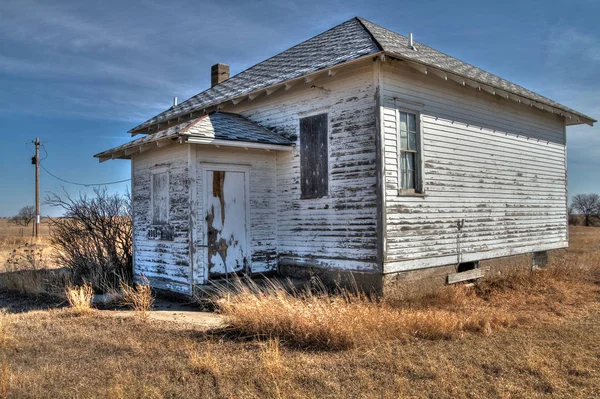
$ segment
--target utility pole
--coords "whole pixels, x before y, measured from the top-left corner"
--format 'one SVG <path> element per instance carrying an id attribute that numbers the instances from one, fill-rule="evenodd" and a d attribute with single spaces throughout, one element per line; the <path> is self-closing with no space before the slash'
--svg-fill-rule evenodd
<path id="1" fill-rule="evenodd" d="M 39 236 L 40 214 L 40 201 L 39 197 L 40 193 L 39 186 L 39 151 L 40 143 L 39 138 L 36 137 L 35 143 L 35 157 L 33 161 L 35 164 L 35 188 L 36 214 L 34 234 L 37 239 Z"/>

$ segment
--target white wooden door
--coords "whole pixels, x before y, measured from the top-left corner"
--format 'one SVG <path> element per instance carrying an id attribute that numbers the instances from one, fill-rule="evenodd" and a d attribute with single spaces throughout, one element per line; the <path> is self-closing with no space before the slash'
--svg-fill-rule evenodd
<path id="1" fill-rule="evenodd" d="M 205 203 L 208 262 L 208 278 L 218 278 L 234 272 L 246 271 L 248 266 L 247 221 L 247 180 L 247 174 L 243 171 L 221 170 L 207 170 L 205 182 L 206 203 Z"/>

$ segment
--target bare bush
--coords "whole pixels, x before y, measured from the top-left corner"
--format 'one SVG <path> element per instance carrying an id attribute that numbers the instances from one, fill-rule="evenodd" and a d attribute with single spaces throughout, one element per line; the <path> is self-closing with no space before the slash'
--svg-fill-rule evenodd
<path id="1" fill-rule="evenodd" d="M 21 208 L 17 215 L 9 219 L 11 222 L 23 226 L 28 226 L 36 217 L 35 206 L 25 206 Z"/>
<path id="2" fill-rule="evenodd" d="M 131 214 L 131 200 L 130 195 L 108 194 L 106 189 L 94 189 L 94 197 L 89 198 L 81 193 L 78 198 L 72 198 L 66 192 L 63 198 L 53 193 L 46 197 L 46 203 L 52 206 L 62 208 L 65 217 L 53 218 L 50 222 L 50 240 L 57 250 L 57 263 L 65 266 L 71 269 L 74 283 L 79 284 L 86 282 L 92 282 L 96 288 L 117 287 L 122 279 L 129 281 L 132 274 L 132 237 Z"/>

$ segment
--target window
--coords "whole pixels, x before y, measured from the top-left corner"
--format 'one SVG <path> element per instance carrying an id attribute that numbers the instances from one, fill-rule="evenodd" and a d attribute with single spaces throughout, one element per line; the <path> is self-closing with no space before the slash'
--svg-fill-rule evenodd
<path id="1" fill-rule="evenodd" d="M 419 175 L 419 131 L 417 114 L 403 111 L 399 111 L 399 122 L 398 131 L 400 146 L 399 156 L 400 174 L 400 185 L 401 191 L 408 192 L 419 192 L 420 188 Z"/>
<path id="2" fill-rule="evenodd" d="M 300 153 L 301 175 L 301 199 L 321 198 L 328 195 L 328 117 L 326 113 L 308 117 L 300 118 Z"/>
<path id="3" fill-rule="evenodd" d="M 163 171 L 159 172 L 152 173 L 151 189 L 151 193 L 152 223 L 155 225 L 168 224 L 169 220 L 169 180 L 168 171 Z"/>

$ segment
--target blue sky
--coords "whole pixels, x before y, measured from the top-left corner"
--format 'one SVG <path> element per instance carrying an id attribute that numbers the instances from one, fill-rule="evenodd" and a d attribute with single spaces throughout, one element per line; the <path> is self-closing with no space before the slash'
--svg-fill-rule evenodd
<path id="1" fill-rule="evenodd" d="M 14 215 L 22 205 L 33 204 L 32 140 L 39 135 L 49 156 L 42 162 L 51 173 L 68 180 L 89 183 L 128 179 L 130 172 L 129 161 L 112 161 L 99 164 L 92 154 L 129 141 L 127 130 L 169 107 L 174 95 L 183 100 L 207 88 L 210 83 L 210 66 L 218 62 L 229 63 L 234 74 L 354 16 L 359 16 L 403 34 L 413 32 L 416 40 L 496 74 L 598 119 L 600 114 L 600 2 L 593 0 L 567 1 L 434 1 L 314 1 L 212 2 L 188 1 L 75 1 L 1 0 L 0 5 L 0 161 L 0 216 Z M 600 191 L 600 127 L 578 126 L 568 128 L 569 194 Z M 67 191 L 73 195 L 92 189 L 62 183 L 42 171 L 41 193 Z M 113 191 L 126 191 L 128 182 L 109 187 Z M 43 215 L 57 213 L 42 205 Z"/>

